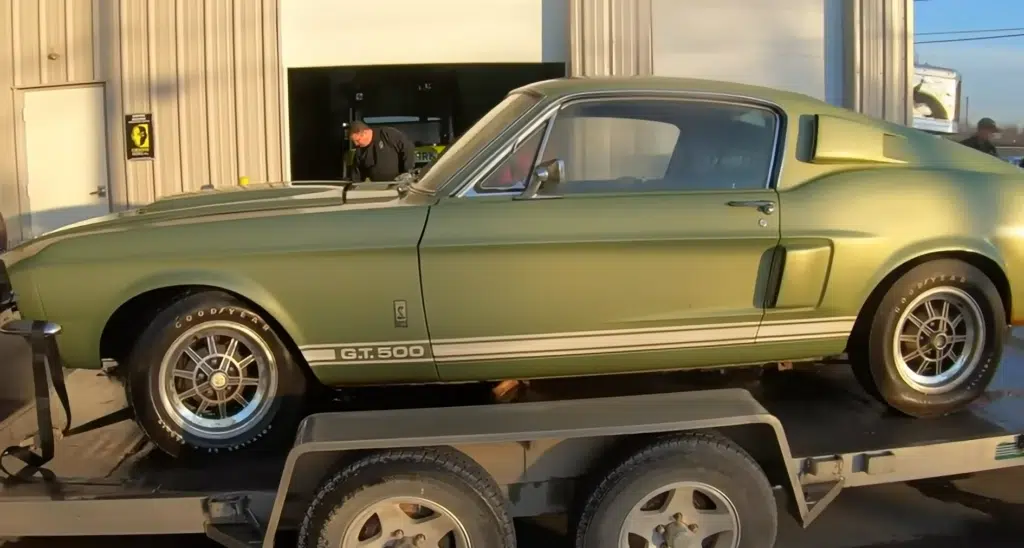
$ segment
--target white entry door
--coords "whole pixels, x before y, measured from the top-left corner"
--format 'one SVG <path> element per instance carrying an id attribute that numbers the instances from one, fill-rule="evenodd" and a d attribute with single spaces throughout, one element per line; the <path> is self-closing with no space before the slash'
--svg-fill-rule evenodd
<path id="1" fill-rule="evenodd" d="M 23 105 L 24 131 L 27 167 L 27 184 L 31 224 L 29 237 L 34 237 L 69 224 L 109 213 L 107 146 L 105 123 L 104 90 L 102 86 L 77 87 L 31 90 L 24 92 Z"/>

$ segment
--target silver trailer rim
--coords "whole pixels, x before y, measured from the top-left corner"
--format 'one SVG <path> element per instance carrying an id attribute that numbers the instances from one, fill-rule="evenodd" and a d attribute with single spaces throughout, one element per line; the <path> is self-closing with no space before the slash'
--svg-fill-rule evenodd
<path id="1" fill-rule="evenodd" d="M 954 287 L 940 287 L 923 292 L 906 305 L 897 321 L 893 344 L 893 354 L 898 374 L 912 389 L 925 394 L 936 394 L 948 392 L 961 385 L 977 367 L 981 359 L 985 335 L 984 315 L 978 302 L 965 291 Z"/>
<path id="2" fill-rule="evenodd" d="M 619 546 L 623 548 L 659 548 L 665 546 L 672 548 L 735 548 L 739 546 L 740 528 L 738 514 L 732 501 L 720 490 L 706 483 L 686 481 L 671 484 L 650 493 L 639 501 L 628 514 L 620 530 Z"/>
<path id="3" fill-rule="evenodd" d="M 171 345 L 160 363 L 158 397 L 163 408 L 174 423 L 187 433 L 202 438 L 217 440 L 234 438 L 248 432 L 265 417 L 278 390 L 278 376 L 276 360 L 269 346 L 250 328 L 233 322 L 211 321 L 193 327 L 181 334 Z"/>
<path id="4" fill-rule="evenodd" d="M 471 548 L 469 536 L 464 525 L 451 511 L 436 502 L 418 497 L 389 497 L 369 505 L 346 527 L 340 547 L 379 548 Z"/>

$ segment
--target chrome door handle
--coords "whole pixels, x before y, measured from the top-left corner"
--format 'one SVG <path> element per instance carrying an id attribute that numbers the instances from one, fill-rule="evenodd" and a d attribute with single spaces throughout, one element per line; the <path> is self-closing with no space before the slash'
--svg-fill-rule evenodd
<path id="1" fill-rule="evenodd" d="M 106 197 L 107 193 L 107 187 L 105 186 L 100 186 L 94 191 L 89 193 L 90 195 L 94 195 L 100 197 Z"/>
<path id="2" fill-rule="evenodd" d="M 727 205 L 734 207 L 749 207 L 758 209 L 760 212 L 771 215 L 775 210 L 776 205 L 774 201 L 768 200 L 751 200 L 749 201 L 730 201 Z"/>

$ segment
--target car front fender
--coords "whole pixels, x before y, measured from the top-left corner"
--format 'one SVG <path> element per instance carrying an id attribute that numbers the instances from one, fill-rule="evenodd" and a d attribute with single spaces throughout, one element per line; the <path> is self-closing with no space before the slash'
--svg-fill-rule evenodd
<path id="1" fill-rule="evenodd" d="M 183 269 L 167 271 L 142 279 L 126 288 L 121 292 L 117 307 L 108 311 L 107 316 L 108 321 L 119 308 L 132 299 L 148 292 L 177 287 L 205 287 L 214 290 L 222 290 L 233 294 L 254 304 L 265 312 L 284 329 L 286 335 L 298 343 L 302 338 L 298 325 L 293 318 L 270 292 L 259 284 L 243 276 L 225 272 L 201 269 Z"/>

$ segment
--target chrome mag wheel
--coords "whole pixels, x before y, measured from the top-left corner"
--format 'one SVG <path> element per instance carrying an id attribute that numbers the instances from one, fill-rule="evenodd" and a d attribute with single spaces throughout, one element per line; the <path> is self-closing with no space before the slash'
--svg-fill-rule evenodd
<path id="1" fill-rule="evenodd" d="M 981 360 L 986 328 L 982 309 L 976 300 L 964 290 L 952 287 L 938 287 L 921 293 L 906 306 L 897 321 L 893 343 L 893 355 L 898 373 L 903 380 L 916 391 L 926 394 L 938 394 L 952 390 L 964 382 L 978 365 Z"/>
<path id="2" fill-rule="evenodd" d="M 249 431 L 265 417 L 278 390 L 278 374 L 276 360 L 267 343 L 248 327 L 233 322 L 213 321 L 195 326 L 180 335 L 170 346 L 160 363 L 158 398 L 164 410 L 173 422 L 184 431 L 199 438 L 221 440 L 234 438 Z"/>
<path id="3" fill-rule="evenodd" d="M 626 548 L 735 548 L 739 546 L 740 534 L 740 524 L 735 505 L 721 490 L 701 482 L 680 482 L 669 485 L 650 493 L 641 499 L 628 515 L 620 531 L 619 547 Z"/>

